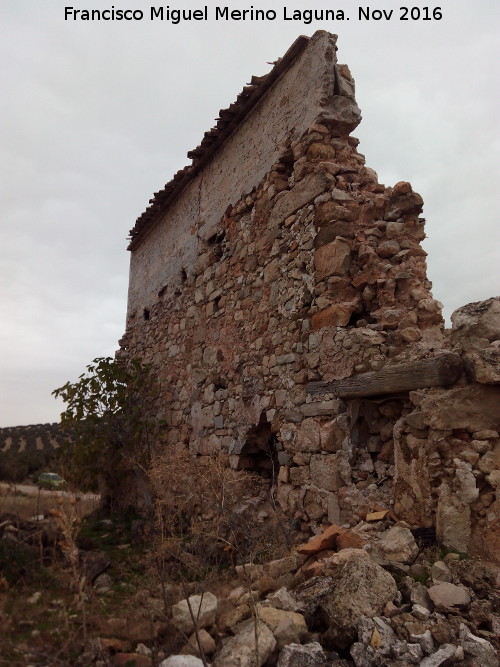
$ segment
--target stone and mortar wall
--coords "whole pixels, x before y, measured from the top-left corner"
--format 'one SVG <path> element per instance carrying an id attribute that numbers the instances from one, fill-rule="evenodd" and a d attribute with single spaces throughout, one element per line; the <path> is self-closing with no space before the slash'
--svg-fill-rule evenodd
<path id="1" fill-rule="evenodd" d="M 500 552 L 500 387 L 500 297 L 460 307 L 452 316 L 452 330 L 447 332 L 447 347 L 461 355 L 465 370 L 458 382 L 449 388 L 422 389 L 408 393 L 411 412 L 397 421 L 393 429 L 396 470 L 394 491 L 395 511 L 413 525 L 425 525 L 431 517 L 436 526 L 439 541 L 451 550 L 476 553 L 498 561 Z"/>
<path id="2" fill-rule="evenodd" d="M 128 326 L 119 354 L 154 363 L 163 389 L 155 412 L 167 421 L 165 447 L 181 445 L 200 457 L 222 452 L 233 468 L 254 468 L 269 476 L 266 458 L 275 466 L 274 494 L 287 515 L 307 529 L 326 521 L 356 525 L 364 514 L 378 507 L 391 507 L 414 527 L 437 522 L 442 537 L 455 520 L 453 498 L 445 507 L 435 487 L 457 479 L 468 485 L 470 458 L 461 456 L 450 474 L 446 456 L 440 458 L 441 477 L 432 469 L 440 429 L 419 416 L 426 397 L 455 390 L 435 389 L 370 399 L 342 401 L 329 394 L 315 399 L 305 394 L 308 382 L 338 380 L 404 360 L 424 358 L 452 344 L 443 328 L 440 304 L 432 298 L 426 271 L 421 197 L 404 181 L 386 189 L 357 150 L 358 141 L 349 135 L 360 119 L 349 69 L 335 64 L 332 36 L 318 33 L 296 64 L 295 97 L 283 97 L 284 75 L 210 163 L 181 195 L 132 255 Z M 447 428 L 446 440 L 458 438 L 470 449 L 468 440 L 476 439 L 494 446 L 495 429 L 469 427 L 466 438 Z M 220 175 L 223 186 L 200 207 L 200 182 L 211 192 Z M 467 504 L 472 518 L 484 516 L 476 498 Z M 294 118 L 289 132 L 280 132 L 282 118 Z M 233 164 L 249 176 L 233 182 Z M 304 119 L 299 123 L 293 116 L 298 98 Z M 489 482 L 485 482 L 480 502 L 491 498 Z M 299 88 L 306 79 L 311 106 Z M 247 145 L 253 152 L 255 163 L 242 150 Z M 260 144 L 259 126 L 269 127 Z"/>
<path id="3" fill-rule="evenodd" d="M 228 206 L 234 204 L 258 185 L 285 151 L 290 142 L 300 137 L 318 117 L 334 113 L 339 124 L 343 121 L 350 130 L 359 122 L 360 112 L 353 100 L 343 95 L 333 95 L 336 89 L 352 96 L 353 87 L 349 77 L 343 77 L 336 65 L 336 36 L 319 31 L 311 39 L 307 47 L 251 111 L 235 133 L 231 134 L 203 170 L 192 181 L 150 232 L 147 238 L 131 256 L 128 319 L 156 300 L 158 291 L 166 287 L 170 292 L 182 283 L 182 270 L 191 275 L 202 243 L 212 236 Z"/>

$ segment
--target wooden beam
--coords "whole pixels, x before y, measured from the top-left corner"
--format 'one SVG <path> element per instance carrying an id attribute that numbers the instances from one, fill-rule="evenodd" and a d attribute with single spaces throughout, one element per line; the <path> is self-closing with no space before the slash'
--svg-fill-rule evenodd
<path id="1" fill-rule="evenodd" d="M 463 370 L 463 365 L 459 355 L 450 352 L 446 352 L 431 358 L 386 366 L 381 370 L 359 374 L 345 379 L 329 382 L 311 382 L 306 387 L 306 393 L 311 394 L 319 394 L 330 393 L 340 398 L 358 398 L 398 393 L 423 388 L 437 386 L 447 386 L 456 382 Z"/>

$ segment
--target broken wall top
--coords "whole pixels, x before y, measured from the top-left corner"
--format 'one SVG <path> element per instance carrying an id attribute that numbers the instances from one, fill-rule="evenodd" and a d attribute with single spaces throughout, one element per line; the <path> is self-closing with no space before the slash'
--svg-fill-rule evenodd
<path id="1" fill-rule="evenodd" d="M 225 109 L 221 109 L 215 126 L 206 132 L 199 146 L 186 154 L 193 162 L 177 172 L 174 176 L 150 201 L 150 205 L 139 217 L 130 233 L 129 250 L 135 250 L 154 225 L 162 220 L 170 207 L 186 187 L 211 160 L 216 160 L 221 177 L 225 170 L 226 150 L 216 156 L 230 139 L 241 130 L 243 125 L 248 124 L 254 129 L 255 117 L 262 116 L 261 128 L 255 134 L 249 133 L 243 138 L 245 148 L 240 156 L 244 161 L 244 174 L 238 174 L 233 189 L 233 198 L 251 190 L 259 181 L 275 160 L 286 136 L 298 137 L 315 119 L 324 122 L 337 122 L 341 133 L 351 132 L 361 120 L 359 109 L 351 102 L 347 103 L 340 98 L 354 99 L 354 84 L 346 67 L 338 66 L 335 53 L 337 36 L 324 31 L 318 31 L 310 38 L 301 35 L 282 57 L 278 59 L 269 73 L 260 77 L 252 76 L 250 84 L 245 86 L 234 103 Z M 210 217 L 220 217 L 225 211 L 216 206 Z M 228 150 L 235 150 L 241 142 L 232 140 Z M 228 183 L 225 193 L 232 188 Z M 221 205 L 227 201 L 221 197 Z"/>

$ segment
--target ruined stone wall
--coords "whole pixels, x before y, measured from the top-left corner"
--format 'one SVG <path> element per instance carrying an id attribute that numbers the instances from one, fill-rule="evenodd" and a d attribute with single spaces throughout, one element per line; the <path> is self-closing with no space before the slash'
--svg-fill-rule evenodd
<path id="1" fill-rule="evenodd" d="M 443 328 L 440 304 L 432 298 L 426 271 L 421 197 L 404 181 L 389 188 L 382 186 L 357 149 L 358 141 L 349 135 L 360 120 L 349 70 L 333 61 L 332 37 L 320 32 L 303 53 L 301 82 L 312 68 L 310 97 L 321 102 L 287 138 L 277 131 L 275 144 L 269 131 L 263 140 L 265 173 L 255 170 L 258 181 L 245 180 L 244 192 L 224 174 L 216 200 L 206 201 L 203 218 L 189 186 L 133 251 L 128 325 L 119 354 L 154 363 L 163 391 L 155 412 L 166 421 L 165 446 L 184 446 L 198 457 L 223 452 L 233 468 L 251 468 L 270 480 L 275 497 L 287 515 L 308 530 L 326 521 L 356 526 L 366 513 L 382 507 L 393 508 L 414 527 L 449 522 L 435 491 L 438 477 L 431 471 L 436 449 L 435 427 L 424 414 L 426 402 L 445 388 L 341 400 L 333 392 L 312 396 L 305 391 L 311 382 L 340 380 L 402 362 L 432 357 L 452 344 Z M 250 140 L 256 117 L 265 126 L 277 109 L 269 92 L 268 103 L 249 115 L 200 176 L 215 173 L 239 158 L 235 148 Z M 470 459 L 463 455 L 448 477 L 468 483 Z M 488 440 L 483 428 L 468 427 L 466 440 Z M 294 112 L 283 96 L 283 117 Z M 210 221 L 210 236 L 203 233 L 204 221 Z M 170 271 L 178 277 L 162 284 Z M 321 95 L 313 95 L 315 85 L 321 86 Z M 457 438 L 457 426 L 446 437 Z M 330 95 L 325 94 L 325 81 L 329 81 Z M 483 491 L 490 498 L 489 481 Z M 445 456 L 439 466 L 449 466 Z"/>
<path id="2" fill-rule="evenodd" d="M 395 511 L 413 525 L 435 524 L 439 541 L 447 548 L 460 552 L 472 552 L 498 561 L 500 550 L 500 435 L 500 312 L 500 298 L 463 306 L 452 315 L 452 329 L 448 333 L 447 346 L 460 355 L 464 363 L 464 371 L 456 383 L 448 388 L 425 388 L 408 393 L 411 412 L 395 423 L 394 430 L 396 476 L 394 489 Z"/>
<path id="3" fill-rule="evenodd" d="M 299 138 L 319 116 L 335 112 L 353 127 L 359 122 L 359 110 L 351 100 L 339 95 L 334 97 L 336 74 L 336 37 L 320 31 L 310 41 L 307 48 L 299 55 L 246 116 L 244 122 L 227 138 L 201 172 L 194 177 L 181 195 L 158 221 L 131 257 L 128 314 L 129 319 L 156 300 L 158 291 L 166 288 L 169 292 L 181 286 L 184 273 L 191 275 L 203 242 L 212 236 L 228 206 L 235 205 L 242 195 L 248 194 L 258 185 L 284 152 L 291 141 Z M 350 79 L 337 76 L 338 86 L 350 94 Z"/>

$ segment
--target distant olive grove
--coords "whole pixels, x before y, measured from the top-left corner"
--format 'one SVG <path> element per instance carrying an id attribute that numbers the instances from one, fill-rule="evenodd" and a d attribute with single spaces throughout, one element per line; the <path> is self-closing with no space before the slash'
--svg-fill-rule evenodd
<path id="1" fill-rule="evenodd" d="M 0 428 L 0 481 L 18 483 L 26 480 L 30 477 L 36 477 L 40 471 L 59 466 L 61 446 L 67 441 L 67 436 L 63 435 L 59 424 L 42 424 Z"/>

